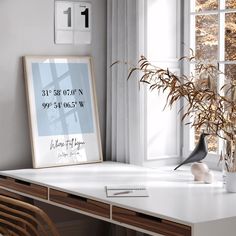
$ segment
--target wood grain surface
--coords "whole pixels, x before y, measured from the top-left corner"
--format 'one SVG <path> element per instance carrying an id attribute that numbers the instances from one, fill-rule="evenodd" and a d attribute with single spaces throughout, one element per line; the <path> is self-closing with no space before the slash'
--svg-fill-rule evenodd
<path id="1" fill-rule="evenodd" d="M 106 218 L 110 218 L 110 206 L 107 204 L 79 196 L 62 192 L 57 190 L 51 189 L 50 190 L 49 194 L 50 196 L 50 200 L 70 207 L 84 211 L 90 213 L 101 216 Z"/>
<path id="2" fill-rule="evenodd" d="M 125 209 L 119 207 L 113 206 L 112 209 L 112 219 L 119 222 L 128 224 L 137 227 L 153 232 L 161 234 L 165 236 L 191 236 L 191 227 L 186 225 L 184 225 L 170 221 L 155 217 L 147 215 L 133 211 Z"/>
<path id="3" fill-rule="evenodd" d="M 18 191 L 23 193 L 30 194 L 30 195 L 44 199 L 47 199 L 48 197 L 48 192 L 47 187 L 42 186 L 24 181 L 19 180 L 12 178 L 0 175 L 0 186 L 6 187 L 6 188 Z"/>

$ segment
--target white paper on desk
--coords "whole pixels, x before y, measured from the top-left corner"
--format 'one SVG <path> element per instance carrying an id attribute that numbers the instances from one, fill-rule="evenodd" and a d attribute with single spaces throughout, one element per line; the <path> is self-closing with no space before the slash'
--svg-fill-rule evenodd
<path id="1" fill-rule="evenodd" d="M 148 194 L 147 188 L 144 186 L 106 186 L 106 191 L 107 197 L 146 197 L 150 196 Z"/>

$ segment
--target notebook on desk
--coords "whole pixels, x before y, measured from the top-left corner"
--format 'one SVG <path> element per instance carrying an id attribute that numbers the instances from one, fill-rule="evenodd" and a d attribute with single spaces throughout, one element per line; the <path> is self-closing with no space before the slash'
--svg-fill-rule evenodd
<path id="1" fill-rule="evenodd" d="M 106 191 L 107 197 L 146 197 L 150 196 L 148 194 L 147 188 L 144 186 L 106 186 Z"/>

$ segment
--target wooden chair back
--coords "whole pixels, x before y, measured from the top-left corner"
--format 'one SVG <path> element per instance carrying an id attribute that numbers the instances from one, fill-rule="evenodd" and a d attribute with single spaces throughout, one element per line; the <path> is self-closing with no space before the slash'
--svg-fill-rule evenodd
<path id="1" fill-rule="evenodd" d="M 15 199 L 6 196 L 0 195 L 0 235 L 7 236 L 60 236 L 56 228 L 51 220 L 47 214 L 41 209 L 31 204 Z"/>

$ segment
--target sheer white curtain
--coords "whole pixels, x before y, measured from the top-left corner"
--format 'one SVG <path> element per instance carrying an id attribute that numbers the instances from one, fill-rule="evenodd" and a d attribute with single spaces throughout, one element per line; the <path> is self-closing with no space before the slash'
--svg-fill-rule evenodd
<path id="1" fill-rule="evenodd" d="M 139 89 L 139 83 L 137 78 L 132 78 L 127 81 L 128 71 L 131 64 L 136 65 L 140 55 L 144 53 L 143 49 L 144 41 L 143 31 L 144 27 L 144 0 L 107 0 L 107 11 L 108 15 L 107 22 L 107 33 L 108 35 L 107 42 L 107 111 L 106 156 L 108 160 L 130 163 L 135 164 L 139 164 L 141 160 L 141 156 L 144 155 L 144 147 L 143 116 L 143 97 L 142 90 Z M 128 62 L 128 64 L 121 63 L 110 66 L 117 60 L 124 62 Z"/>

